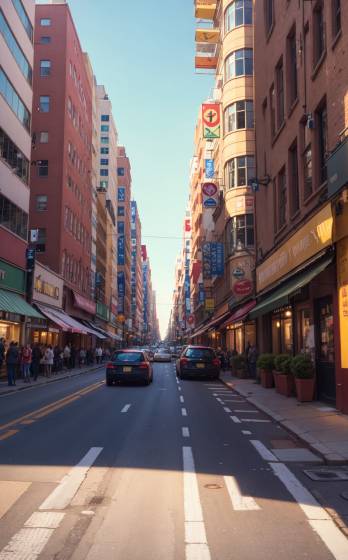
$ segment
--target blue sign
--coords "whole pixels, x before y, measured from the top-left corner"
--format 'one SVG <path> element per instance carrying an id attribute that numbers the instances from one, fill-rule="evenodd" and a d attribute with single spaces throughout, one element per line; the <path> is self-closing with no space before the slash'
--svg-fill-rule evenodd
<path id="1" fill-rule="evenodd" d="M 124 297 L 125 295 L 125 276 L 124 272 L 118 272 L 117 275 L 117 281 L 118 293 L 118 297 Z"/>
<path id="2" fill-rule="evenodd" d="M 117 230 L 118 234 L 119 234 L 123 235 L 125 232 L 125 222 L 122 221 L 118 221 L 117 224 Z"/>
<path id="3" fill-rule="evenodd" d="M 214 160 L 212 159 L 206 159 L 205 162 L 205 174 L 206 178 L 213 178 L 215 173 L 214 166 Z"/>
<path id="4" fill-rule="evenodd" d="M 199 303 L 204 303 L 205 301 L 205 294 L 204 285 L 203 283 L 199 283 Z"/>
<path id="5" fill-rule="evenodd" d="M 212 198 L 208 198 L 204 200 L 203 204 L 205 208 L 215 208 L 217 207 L 217 203 L 216 199 Z"/>
<path id="6" fill-rule="evenodd" d="M 118 201 L 121 202 L 125 202 L 126 196 L 126 188 L 124 187 L 118 187 Z"/>
<path id="7" fill-rule="evenodd" d="M 207 242 L 205 243 L 204 243 L 202 248 L 203 262 L 203 279 L 208 280 L 212 279 L 211 247 L 211 243 Z"/>
<path id="8" fill-rule="evenodd" d="M 223 243 L 211 243 L 211 270 L 212 276 L 224 276 L 224 247 Z"/>
<path id="9" fill-rule="evenodd" d="M 124 235 L 120 235 L 118 238 L 118 245 L 117 250 L 118 248 L 117 260 L 117 264 L 120 265 L 125 265 L 125 237 Z"/>

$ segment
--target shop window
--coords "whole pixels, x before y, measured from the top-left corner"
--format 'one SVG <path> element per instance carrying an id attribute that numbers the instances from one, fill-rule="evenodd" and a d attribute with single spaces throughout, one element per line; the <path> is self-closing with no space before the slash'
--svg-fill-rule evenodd
<path id="1" fill-rule="evenodd" d="M 272 352 L 275 354 L 286 353 L 293 354 L 293 335 L 292 316 L 292 312 L 290 308 L 285 308 L 287 309 L 282 309 L 272 314 Z"/>
<path id="2" fill-rule="evenodd" d="M 244 187 L 248 186 L 250 180 L 255 177 L 255 163 L 254 156 L 240 156 L 228 161 L 225 167 L 225 184 L 227 190 L 237 187 Z"/>
<path id="3" fill-rule="evenodd" d="M 310 354 L 315 345 L 314 342 L 314 328 L 311 324 L 311 313 L 309 308 L 304 308 L 306 309 L 301 309 L 298 313 L 298 326 L 299 336 L 298 343 L 299 345 L 298 350 L 307 354 Z"/>
<path id="4" fill-rule="evenodd" d="M 253 101 L 249 100 L 241 100 L 234 103 L 226 108 L 224 114 L 224 131 L 226 135 L 226 133 L 235 131 L 239 129 L 252 129 L 254 125 Z"/>

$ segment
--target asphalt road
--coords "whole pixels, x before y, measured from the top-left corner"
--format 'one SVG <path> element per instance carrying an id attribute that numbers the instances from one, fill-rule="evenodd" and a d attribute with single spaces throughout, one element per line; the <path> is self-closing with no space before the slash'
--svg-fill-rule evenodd
<path id="1" fill-rule="evenodd" d="M 315 465 L 310 463 L 284 463 L 270 449 L 297 448 L 286 432 L 220 382 L 176 380 L 173 364 L 154 364 L 154 384 L 148 387 L 138 386 L 105 387 L 103 369 L 97 372 L 0 398 L 0 560 L 70 559 L 83 560 L 347 560 L 348 556 L 348 541 L 308 490 L 311 486 L 302 471 Z"/>

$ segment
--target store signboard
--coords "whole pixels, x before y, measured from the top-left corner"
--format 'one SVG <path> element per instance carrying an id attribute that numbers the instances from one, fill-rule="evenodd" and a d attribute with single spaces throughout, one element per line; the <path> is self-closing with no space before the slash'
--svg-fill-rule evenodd
<path id="1" fill-rule="evenodd" d="M 220 138 L 221 128 L 221 107 L 219 103 L 209 103 L 202 105 L 202 116 L 203 134 L 203 138 L 210 139 Z"/>
<path id="2" fill-rule="evenodd" d="M 0 259 L 0 288 L 6 289 L 10 289 L 18 292 L 24 294 L 26 290 L 26 284 L 25 271 L 19 268 L 12 266 L 6 262 Z"/>
<path id="3" fill-rule="evenodd" d="M 207 242 L 205 243 L 204 243 L 202 247 L 203 263 L 203 278 L 204 280 L 208 280 L 212 279 L 211 258 L 211 243 Z"/>
<path id="4" fill-rule="evenodd" d="M 224 275 L 224 247 L 223 243 L 211 243 L 211 268 L 212 276 L 219 276 L 219 277 Z"/>
<path id="5" fill-rule="evenodd" d="M 332 244 L 332 232 L 333 220 L 331 208 L 331 203 L 329 203 L 302 227 L 272 255 L 256 268 L 257 293 L 261 291 L 275 282 L 290 272 L 322 250 Z"/>
<path id="6" fill-rule="evenodd" d="M 348 341 L 348 237 L 346 237 L 337 243 L 337 274 L 338 288 L 339 310 L 340 337 L 341 341 Z M 341 367 L 346 369 L 348 369 L 348 344 L 344 343 L 341 343 Z"/>
<path id="7" fill-rule="evenodd" d="M 205 301 L 205 310 L 208 311 L 214 311 L 214 298 L 206 298 Z"/>
<path id="8" fill-rule="evenodd" d="M 61 277 L 37 262 L 36 261 L 34 270 L 33 293 L 33 301 L 58 307 L 62 309 L 63 287 L 64 281 Z"/>

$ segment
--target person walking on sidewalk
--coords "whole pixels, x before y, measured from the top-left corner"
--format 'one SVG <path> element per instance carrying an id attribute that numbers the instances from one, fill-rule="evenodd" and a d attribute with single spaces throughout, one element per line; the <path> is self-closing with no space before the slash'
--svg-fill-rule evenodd
<path id="1" fill-rule="evenodd" d="M 256 363 L 257 365 L 258 351 L 256 345 L 253 343 L 249 348 L 247 355 L 247 363 L 249 372 L 249 376 L 253 379 L 256 379 L 257 369 Z"/>
<path id="2" fill-rule="evenodd" d="M 40 365 L 42 357 L 42 353 L 39 345 L 35 343 L 32 349 L 32 361 L 31 366 L 33 378 L 34 381 L 38 381 L 37 380 L 40 370 Z"/>
<path id="3" fill-rule="evenodd" d="M 8 379 L 8 386 L 16 385 L 16 369 L 18 364 L 19 358 L 19 354 L 18 347 L 15 342 L 12 341 L 7 351 L 6 356 L 7 375 Z"/>
<path id="4" fill-rule="evenodd" d="M 102 356 L 103 352 L 101 346 L 98 346 L 95 351 L 96 359 L 97 364 L 100 364 L 102 360 Z"/>
<path id="5" fill-rule="evenodd" d="M 48 345 L 47 349 L 46 347 L 44 358 L 45 362 L 45 376 L 50 377 L 52 372 L 52 368 L 54 359 L 54 353 L 51 345 Z"/>
<path id="6" fill-rule="evenodd" d="M 3 363 L 5 359 L 5 340 L 6 339 L 2 338 L 0 340 L 0 370 L 1 370 Z"/>
<path id="7" fill-rule="evenodd" d="M 21 365 L 23 378 L 25 383 L 30 383 L 30 367 L 32 360 L 32 352 L 31 348 L 29 344 L 26 344 L 23 348 L 21 354 Z"/>
<path id="8" fill-rule="evenodd" d="M 71 352 L 70 345 L 71 344 L 67 343 L 63 351 L 64 366 L 66 370 L 70 368 L 70 360 Z"/>

